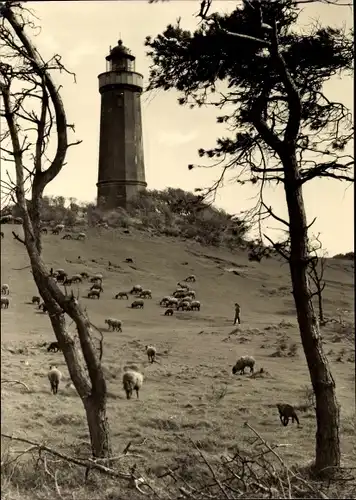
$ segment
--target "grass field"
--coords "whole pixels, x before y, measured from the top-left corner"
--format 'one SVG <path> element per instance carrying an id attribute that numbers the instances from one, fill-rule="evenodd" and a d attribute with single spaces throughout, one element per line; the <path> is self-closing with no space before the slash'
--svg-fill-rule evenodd
<path id="1" fill-rule="evenodd" d="M 44 259 L 48 267 L 63 268 L 70 274 L 83 271 L 104 273 L 104 293 L 99 301 L 81 298 L 81 303 L 86 306 L 92 322 L 105 333 L 103 362 L 109 390 L 108 408 L 114 451 L 119 454 L 131 440 L 132 450 L 142 456 L 134 461 L 149 474 L 159 474 L 165 467 L 184 460 L 191 447 L 191 437 L 209 457 L 234 450 L 236 446 L 248 446 L 251 431 L 242 425 L 247 422 L 269 442 L 286 444 L 281 453 L 289 464 L 306 463 L 313 458 L 315 442 L 315 417 L 312 409 L 300 413 L 301 425 L 281 426 L 275 405 L 279 402 L 305 404 L 310 381 L 297 326 L 287 265 L 271 258 L 260 263 L 249 262 L 244 251 L 232 252 L 168 238 L 150 237 L 147 233 L 98 230 L 88 230 L 88 241 L 64 241 L 58 236 L 44 236 Z M 45 442 L 53 448 L 84 453 L 88 448 L 87 426 L 81 401 L 76 394 L 63 383 L 57 396 L 52 396 L 46 374 L 50 364 L 55 364 L 68 376 L 62 353 L 50 354 L 41 344 L 55 340 L 47 315 L 28 303 L 37 292 L 28 264 L 25 248 L 13 239 L 11 232 L 14 228 L 21 233 L 21 228 L 8 225 L 2 227 L 5 237 L 1 244 L 1 282 L 10 284 L 10 308 L 1 312 L 1 379 L 22 381 L 29 386 L 29 393 L 20 385 L 2 383 L 2 432 Z M 324 295 L 326 317 L 341 318 L 345 325 L 330 323 L 321 332 L 336 383 L 338 400 L 341 406 L 341 441 L 344 464 L 355 462 L 355 384 L 353 304 L 353 262 L 329 259 L 325 275 L 327 284 Z M 198 277 L 194 287 L 202 304 L 201 312 L 178 312 L 172 317 L 165 317 L 163 308 L 158 305 L 160 298 L 173 292 L 177 282 L 193 272 Z M 126 400 L 121 381 L 123 366 L 130 363 L 138 364 L 146 377 L 139 399 Z M 116 292 L 129 289 L 135 283 L 152 290 L 153 300 L 145 300 L 144 310 L 130 310 L 128 301 L 112 299 Z M 231 369 L 237 358 L 247 354 L 256 357 L 256 370 L 263 368 L 262 376 L 232 375 Z M 98 488 L 102 499 L 123 498 L 95 484 L 93 492 L 67 498 L 97 498 Z M 123 333 L 106 331 L 104 319 L 115 316 L 123 321 Z M 144 349 L 145 344 L 154 344 L 159 352 L 158 363 L 148 364 Z M 232 324 L 235 301 L 241 304 L 242 323 L 237 329 Z M 8 484 L 8 498 L 26 499 L 26 491 L 17 492 Z M 79 296 L 84 297 L 89 287 L 87 282 L 79 286 Z M 276 350 L 286 354 L 292 345 L 296 356 L 276 356 Z M 30 493 L 28 498 L 46 498 L 45 490 L 37 497 Z M 123 262 L 126 257 L 134 258 L 134 265 Z M 36 488 L 28 478 L 28 490 Z"/>

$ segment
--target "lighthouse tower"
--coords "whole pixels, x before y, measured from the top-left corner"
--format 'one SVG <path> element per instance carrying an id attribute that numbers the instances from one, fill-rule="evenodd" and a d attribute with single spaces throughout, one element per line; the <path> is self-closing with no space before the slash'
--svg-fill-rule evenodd
<path id="1" fill-rule="evenodd" d="M 140 97 L 143 87 L 143 76 L 135 71 L 135 58 L 123 44 L 120 39 L 117 46 L 112 49 L 106 58 L 107 64 L 107 72 L 99 74 L 99 91 L 101 95 L 101 105 L 98 182 L 97 203 L 99 207 L 109 209 L 120 207 L 126 208 L 127 203 L 133 196 L 146 187 L 145 176 L 142 133 L 142 125 Z"/>

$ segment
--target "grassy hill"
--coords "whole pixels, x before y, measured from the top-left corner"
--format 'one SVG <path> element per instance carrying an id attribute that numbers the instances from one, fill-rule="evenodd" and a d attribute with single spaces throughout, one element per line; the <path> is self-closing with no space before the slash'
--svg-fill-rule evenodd
<path id="1" fill-rule="evenodd" d="M 131 440 L 133 452 L 141 455 L 133 461 L 149 474 L 159 474 L 165 467 L 184 462 L 189 475 L 188 451 L 192 448 L 189 438 L 193 439 L 208 456 L 216 456 L 224 452 L 250 446 L 251 431 L 242 425 L 246 421 L 269 442 L 286 444 L 280 453 L 288 463 L 306 463 L 313 458 L 315 437 L 315 416 L 312 408 L 300 413 L 301 426 L 281 426 L 275 405 L 279 402 L 304 405 L 308 396 L 309 377 L 298 331 L 287 265 L 273 258 L 259 263 L 249 261 L 246 252 L 204 247 L 195 242 L 166 237 L 155 237 L 141 231 L 106 230 L 97 228 L 88 230 L 88 241 L 63 241 L 60 236 L 44 235 L 44 260 L 49 267 L 63 268 L 69 273 L 87 271 L 91 273 L 102 272 L 104 276 L 104 293 L 99 301 L 85 298 L 89 283 L 79 285 L 80 300 L 87 308 L 91 321 L 104 332 L 104 364 L 109 390 L 108 410 L 115 453 L 120 453 Z M 10 284 L 10 308 L 1 312 L 2 379 L 23 381 L 31 392 L 16 384 L 2 384 L 2 432 L 23 436 L 75 454 L 75 450 L 83 455 L 88 449 L 88 437 L 84 412 L 78 396 L 63 383 L 57 397 L 51 395 L 46 374 L 50 364 L 55 364 L 68 376 L 62 353 L 50 354 L 41 344 L 55 340 L 48 317 L 28 303 L 37 292 L 28 264 L 26 249 L 11 236 L 14 226 L 3 225 L 5 237 L 2 241 L 1 282 Z M 322 336 L 336 382 L 338 399 L 341 406 L 341 439 L 344 462 L 355 461 L 354 388 L 353 261 L 329 259 L 326 268 L 325 311 L 327 317 L 340 318 L 341 323 L 330 323 L 322 329 Z M 172 317 L 165 317 L 163 308 L 158 305 L 160 298 L 174 291 L 177 282 L 193 272 L 198 277 L 194 287 L 202 304 L 201 312 L 178 312 Z M 3 498 L 48 498 L 32 471 L 24 467 L 15 470 L 11 484 L 2 477 Z M 123 366 L 131 362 L 141 367 L 146 378 L 139 399 L 126 400 L 121 381 Z M 134 283 L 152 289 L 153 300 L 146 300 L 144 310 L 130 310 L 128 301 L 112 299 L 116 292 L 129 289 Z M 231 369 L 237 358 L 249 354 L 256 358 L 256 370 L 264 369 L 259 376 L 232 376 Z M 108 487 L 93 482 L 85 491 L 79 489 L 76 498 L 99 498 L 106 500 L 117 498 Z M 106 331 L 104 319 L 115 316 L 123 321 L 123 333 Z M 158 363 L 148 365 L 144 349 L 145 344 L 154 344 L 159 352 Z M 75 492 L 78 485 L 67 482 L 65 472 L 60 472 L 58 481 L 63 492 Z M 241 304 L 242 324 L 237 328 L 232 326 L 235 301 Z M 21 485 L 20 492 L 15 492 L 13 485 L 17 480 Z M 134 265 L 123 262 L 128 256 L 134 259 Z M 44 472 L 42 481 L 54 482 Z M 121 466 L 125 469 L 132 459 L 128 458 Z M 295 355 L 286 355 L 291 348 Z"/>

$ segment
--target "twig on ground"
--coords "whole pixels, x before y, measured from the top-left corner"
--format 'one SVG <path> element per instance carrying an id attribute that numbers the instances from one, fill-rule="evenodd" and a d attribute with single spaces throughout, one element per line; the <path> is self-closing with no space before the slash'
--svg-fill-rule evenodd
<path id="1" fill-rule="evenodd" d="M 2 379 L 0 381 L 2 383 L 13 383 L 21 385 L 26 388 L 27 391 L 30 392 L 30 390 L 28 386 L 24 383 L 20 381 L 16 380 Z"/>

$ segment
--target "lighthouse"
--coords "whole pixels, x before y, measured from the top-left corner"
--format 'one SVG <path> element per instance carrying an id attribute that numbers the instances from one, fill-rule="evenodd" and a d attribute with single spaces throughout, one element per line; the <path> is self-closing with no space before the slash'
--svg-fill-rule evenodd
<path id="1" fill-rule="evenodd" d="M 99 154 L 99 167 L 97 187 L 97 201 L 98 207 L 108 209 L 119 207 L 126 208 L 128 201 L 141 190 L 146 188 L 143 147 L 141 107 L 140 97 L 143 89 L 143 76 L 135 71 L 135 58 L 123 44 L 120 39 L 117 46 L 110 50 L 110 54 L 106 57 L 107 65 L 107 71 L 98 75 L 101 104 Z"/>

